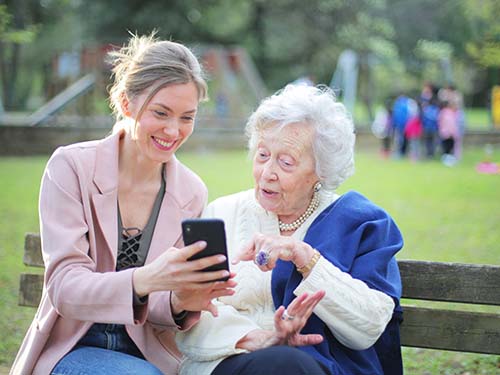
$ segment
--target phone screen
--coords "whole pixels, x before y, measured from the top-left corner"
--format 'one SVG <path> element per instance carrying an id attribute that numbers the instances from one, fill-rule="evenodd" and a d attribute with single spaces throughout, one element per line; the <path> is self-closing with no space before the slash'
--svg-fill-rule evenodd
<path id="1" fill-rule="evenodd" d="M 213 255 L 221 254 L 226 256 L 226 261 L 212 266 L 205 269 L 202 271 L 229 270 L 225 231 L 224 222 L 219 219 L 190 219 L 182 221 L 182 228 L 183 238 L 185 245 L 189 245 L 195 242 L 202 240 L 207 243 L 207 247 L 187 260 L 194 260 Z M 229 279 L 229 277 L 219 279 L 225 281 Z"/>

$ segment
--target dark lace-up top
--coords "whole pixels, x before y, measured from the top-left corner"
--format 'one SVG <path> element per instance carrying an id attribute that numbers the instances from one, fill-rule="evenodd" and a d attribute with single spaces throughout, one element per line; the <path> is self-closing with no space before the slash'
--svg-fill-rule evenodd
<path id="1" fill-rule="evenodd" d="M 142 230 L 136 227 L 123 227 L 119 205 L 118 206 L 118 234 L 119 232 L 118 245 L 117 263 L 116 270 L 118 271 L 127 269 L 133 267 L 139 267 L 144 265 L 150 246 L 152 237 L 159 213 L 162 201 L 165 193 L 166 183 L 164 174 L 165 164 L 163 164 L 161 174 L 161 186 L 155 200 L 151 214 L 145 226 Z"/>

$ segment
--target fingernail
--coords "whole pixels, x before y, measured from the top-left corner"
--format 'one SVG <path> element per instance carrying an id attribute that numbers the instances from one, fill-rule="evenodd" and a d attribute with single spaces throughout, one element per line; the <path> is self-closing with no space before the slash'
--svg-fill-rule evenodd
<path id="1" fill-rule="evenodd" d="M 226 259 L 227 258 L 223 255 L 219 255 L 221 256 L 218 256 L 217 260 L 221 262 L 225 261 Z"/>
<path id="2" fill-rule="evenodd" d="M 226 277 L 230 275 L 231 274 L 227 271 L 225 271 L 222 273 L 222 277 Z"/>

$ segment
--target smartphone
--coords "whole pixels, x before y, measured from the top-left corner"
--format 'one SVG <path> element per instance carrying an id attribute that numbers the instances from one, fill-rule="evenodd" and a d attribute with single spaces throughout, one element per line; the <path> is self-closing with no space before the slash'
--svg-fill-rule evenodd
<path id="1" fill-rule="evenodd" d="M 223 262 L 203 269 L 203 271 L 229 270 L 228 256 L 227 251 L 225 229 L 223 220 L 217 219 L 210 219 L 198 218 L 196 219 L 189 219 L 182 221 L 182 229 L 183 239 L 186 246 L 201 240 L 205 241 L 207 244 L 206 248 L 189 258 L 188 260 L 194 260 L 213 255 L 221 254 L 226 256 L 226 260 Z M 230 276 L 216 280 L 219 281 L 227 281 Z"/>

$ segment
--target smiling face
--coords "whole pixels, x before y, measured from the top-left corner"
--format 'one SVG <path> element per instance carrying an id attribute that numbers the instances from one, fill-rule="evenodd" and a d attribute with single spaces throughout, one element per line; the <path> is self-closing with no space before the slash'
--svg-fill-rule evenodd
<path id="1" fill-rule="evenodd" d="M 153 161 L 163 163 L 169 161 L 177 149 L 186 141 L 193 131 L 195 117 L 198 105 L 198 91 L 193 82 L 185 84 L 177 84 L 166 86 L 158 91 L 145 106 L 144 110 L 140 113 L 143 104 L 147 98 L 148 93 L 146 92 L 128 102 L 125 100 L 124 107 L 126 116 L 136 122 L 135 130 L 131 135 L 140 153 L 145 157 Z"/>
<path id="2" fill-rule="evenodd" d="M 278 215 L 283 222 L 292 222 L 303 214 L 310 203 L 313 192 L 313 186 L 319 179 L 315 172 L 315 162 L 312 149 L 313 131 L 312 127 L 304 123 L 296 123 L 285 126 L 280 130 L 273 128 L 263 129 L 260 134 L 253 162 L 253 172 L 256 198 L 263 208 Z"/>

